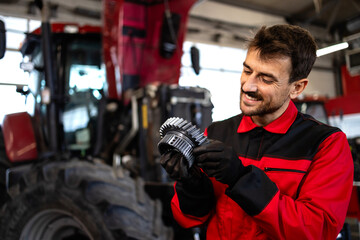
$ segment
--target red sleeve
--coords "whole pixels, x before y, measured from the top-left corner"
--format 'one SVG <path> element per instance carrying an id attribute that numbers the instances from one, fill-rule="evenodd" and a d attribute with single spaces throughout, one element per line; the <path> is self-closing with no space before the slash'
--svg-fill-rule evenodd
<path id="1" fill-rule="evenodd" d="M 255 221 L 263 228 L 266 233 L 274 239 L 335 239 L 343 226 L 352 190 L 353 180 L 353 162 L 350 150 L 345 134 L 341 132 L 337 132 L 328 137 L 320 146 L 316 155 L 300 188 L 299 194 L 296 200 L 279 192 L 278 191 L 269 203 L 260 214 L 254 216 Z"/>
<path id="2" fill-rule="evenodd" d="M 189 228 L 194 227 L 201 225 L 206 222 L 209 217 L 211 214 L 210 213 L 202 217 L 197 217 L 190 215 L 185 214 L 181 211 L 177 194 L 175 188 L 175 194 L 172 199 L 171 203 L 171 207 L 174 218 L 179 224 L 181 226 L 185 228 Z"/>

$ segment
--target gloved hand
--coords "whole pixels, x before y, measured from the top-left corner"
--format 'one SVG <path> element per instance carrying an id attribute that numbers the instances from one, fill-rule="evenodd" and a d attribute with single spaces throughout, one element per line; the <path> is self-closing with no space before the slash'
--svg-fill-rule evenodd
<path id="1" fill-rule="evenodd" d="M 244 171 L 244 167 L 241 161 L 236 154 L 232 148 L 217 140 L 210 140 L 210 143 L 194 148 L 193 153 L 196 159 L 195 161 L 198 166 L 210 177 L 215 177 L 216 180 L 225 184 L 227 184 L 231 187 L 235 184 L 238 179 L 243 175 Z"/>
<path id="2" fill-rule="evenodd" d="M 160 163 L 167 172 L 172 179 L 177 180 L 175 187 L 179 203 L 180 208 L 183 213 L 188 214 L 194 216 L 200 217 L 204 216 L 209 213 L 214 206 L 215 202 L 214 192 L 211 180 L 200 170 L 198 166 L 193 165 L 190 169 L 188 169 L 187 162 L 183 155 L 179 152 L 175 151 L 171 151 L 162 155 L 160 159 Z"/>
<path id="3" fill-rule="evenodd" d="M 169 176 L 171 178 L 178 181 L 183 181 L 193 179 L 197 179 L 201 178 L 204 173 L 202 173 L 198 167 L 194 166 L 193 166 L 189 169 L 188 167 L 188 163 L 184 156 L 179 152 L 175 151 L 169 151 L 161 156 L 160 161 L 160 163 L 164 169 L 165 169 Z"/>

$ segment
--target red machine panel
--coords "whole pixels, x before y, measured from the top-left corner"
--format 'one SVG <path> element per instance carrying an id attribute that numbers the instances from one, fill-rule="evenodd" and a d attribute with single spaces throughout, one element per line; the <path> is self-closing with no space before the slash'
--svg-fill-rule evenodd
<path id="1" fill-rule="evenodd" d="M 341 96 L 336 98 L 330 99 L 325 103 L 325 107 L 329 117 L 336 115 L 356 114 L 360 114 L 360 93 L 356 93 L 358 94 L 347 95 Z"/>
<path id="2" fill-rule="evenodd" d="M 186 30 L 189 10 L 197 0 L 169 0 L 167 5 L 161 1 L 152 0 L 143 1 L 104 0 L 104 18 L 103 43 L 108 85 L 108 92 L 109 98 L 122 100 L 122 94 L 128 89 L 135 89 L 139 87 L 143 87 L 150 83 L 178 84 L 180 73 L 182 51 L 182 47 Z"/>
<path id="3" fill-rule="evenodd" d="M 3 124 L 3 130 L 6 152 L 10 162 L 16 162 L 27 161 L 31 160 L 36 159 L 38 155 L 37 150 L 37 146 L 35 137 L 31 121 L 29 114 L 25 112 L 16 113 L 5 116 Z"/>
<path id="4" fill-rule="evenodd" d="M 343 91 L 343 95 L 345 96 L 358 94 L 360 91 L 360 75 L 351 76 L 346 67 L 347 66 L 342 66 L 341 69 L 341 74 Z"/>

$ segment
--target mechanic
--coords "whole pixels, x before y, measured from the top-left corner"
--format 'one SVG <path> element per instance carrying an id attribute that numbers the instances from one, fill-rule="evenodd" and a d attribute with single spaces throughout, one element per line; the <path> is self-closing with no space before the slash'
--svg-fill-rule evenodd
<path id="1" fill-rule="evenodd" d="M 207 229 L 206 239 L 336 239 L 344 223 L 352 189 L 353 179 L 353 163 L 346 135 L 337 128 L 326 125 L 305 114 L 298 112 L 292 100 L 301 94 L 308 83 L 308 77 L 316 58 L 316 43 L 308 31 L 297 26 L 284 24 L 261 28 L 249 43 L 241 77 L 240 109 L 242 113 L 229 119 L 211 124 L 204 132 L 211 142 L 193 149 L 196 165 L 187 171 L 186 162 L 180 153 L 173 151 L 163 154 L 159 160 L 171 178 L 175 179 L 175 193 L 171 205 L 174 217 L 179 224 L 186 228 L 205 225 Z"/>

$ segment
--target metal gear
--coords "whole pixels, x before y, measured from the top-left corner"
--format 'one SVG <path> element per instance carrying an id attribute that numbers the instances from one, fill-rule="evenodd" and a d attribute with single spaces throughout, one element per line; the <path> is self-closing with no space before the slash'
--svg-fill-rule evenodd
<path id="1" fill-rule="evenodd" d="M 206 136 L 195 126 L 191 123 L 181 118 L 173 117 L 166 120 L 160 128 L 160 134 L 161 138 L 162 138 L 158 144 L 160 155 L 173 150 L 180 152 L 186 159 L 188 163 L 188 169 L 192 166 L 194 162 L 193 149 L 198 146 L 202 145 L 208 141 Z"/>

